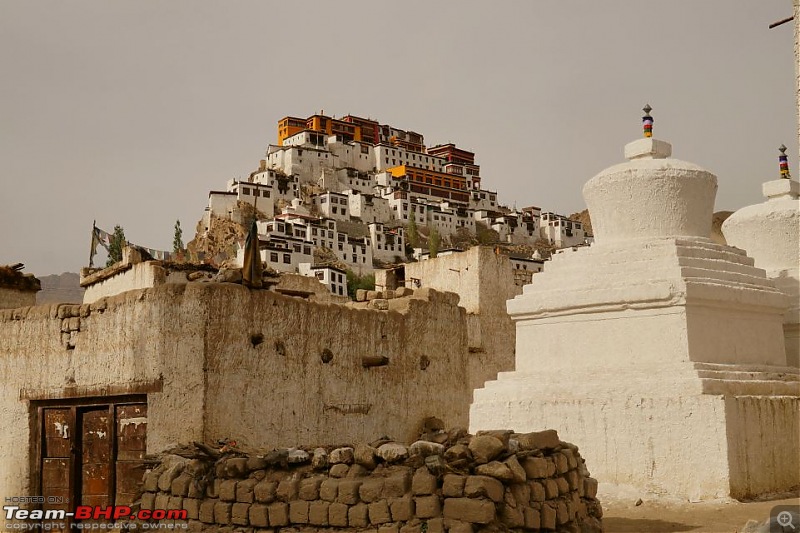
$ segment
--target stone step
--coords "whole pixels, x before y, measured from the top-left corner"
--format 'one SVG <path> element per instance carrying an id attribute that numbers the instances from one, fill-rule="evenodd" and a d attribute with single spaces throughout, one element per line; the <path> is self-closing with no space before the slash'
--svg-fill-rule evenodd
<path id="1" fill-rule="evenodd" d="M 716 379 L 738 381 L 754 380 L 761 381 L 772 381 L 795 382 L 800 382 L 800 376 L 792 373 L 766 372 L 756 372 L 724 370 L 706 370 L 698 369 L 697 371 L 700 378 Z"/>
<path id="2" fill-rule="evenodd" d="M 703 378 L 703 393 L 713 395 L 758 396 L 800 396 L 800 382 L 794 381 L 760 380 L 746 380 L 742 381 L 722 379 L 715 379 Z"/>
<path id="3" fill-rule="evenodd" d="M 792 374 L 800 377 L 800 368 L 797 367 L 783 366 L 744 364 L 716 363 L 697 362 L 693 363 L 695 370 L 739 372 L 760 372 L 786 374 Z"/>

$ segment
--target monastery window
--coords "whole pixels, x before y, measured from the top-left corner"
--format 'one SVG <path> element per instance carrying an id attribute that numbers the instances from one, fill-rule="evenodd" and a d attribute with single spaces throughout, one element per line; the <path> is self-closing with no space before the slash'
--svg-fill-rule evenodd
<path id="1" fill-rule="evenodd" d="M 343 251 L 343 243 L 338 243 L 338 247 L 339 251 Z"/>
<path id="2" fill-rule="evenodd" d="M 329 239 L 333 239 L 333 231 L 328 231 L 328 237 Z"/>
<path id="3" fill-rule="evenodd" d="M 277 263 L 279 259 L 278 258 L 278 253 L 274 252 L 271 252 L 270 255 L 270 261 L 273 262 Z"/>
<path id="4" fill-rule="evenodd" d="M 346 209 L 344 208 L 342 208 L 342 213 L 340 214 L 345 215 L 346 215 Z"/>

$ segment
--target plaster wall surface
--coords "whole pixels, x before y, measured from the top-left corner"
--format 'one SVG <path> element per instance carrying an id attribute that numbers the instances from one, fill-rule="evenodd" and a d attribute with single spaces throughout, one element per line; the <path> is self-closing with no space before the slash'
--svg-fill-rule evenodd
<path id="1" fill-rule="evenodd" d="M 495 379 L 497 372 L 514 369 L 515 337 L 514 325 L 505 308 L 505 301 L 521 293 L 522 287 L 515 285 L 512 265 L 508 257 L 494 252 L 491 247 L 473 247 L 465 252 L 452 254 L 405 265 L 405 277 L 407 284 L 412 278 L 420 280 L 422 286 L 457 293 L 460 297 L 459 305 L 466 309 L 469 341 L 469 384 L 471 389 L 481 388 L 487 380 Z"/>
<path id="2" fill-rule="evenodd" d="M 246 445 L 292 446 L 300 442 L 342 442 L 348 439 L 369 440 L 382 433 L 406 439 L 420 421 L 429 416 L 439 417 L 449 425 L 466 425 L 470 391 L 466 385 L 466 328 L 463 309 L 445 302 L 410 298 L 406 313 L 350 309 L 344 306 L 315 304 L 263 291 L 254 298 L 244 287 L 232 286 L 221 287 L 207 324 L 208 383 L 206 439 L 229 436 Z M 362 364 L 362 357 L 387 357 L 387 365 L 365 368 Z M 250 339 L 252 333 L 263 333 L 263 343 L 253 346 Z"/>
<path id="3" fill-rule="evenodd" d="M 29 306 L 35 305 L 36 301 L 36 291 L 22 291 L 12 288 L 0 287 L 0 309 L 5 309 Z"/>
<path id="4" fill-rule="evenodd" d="M 797 417 L 800 401 L 797 397 L 764 397 L 754 396 L 732 397 L 676 393 L 657 395 L 643 395 L 644 383 L 635 393 L 620 391 L 611 395 L 596 396 L 592 394 L 558 395 L 540 385 L 542 376 L 522 383 L 517 379 L 515 385 L 526 388 L 525 397 L 512 400 L 508 392 L 498 388 L 481 391 L 484 400 L 471 411 L 471 432 L 488 423 L 521 431 L 542 427 L 558 427 L 562 438 L 581 437 L 581 451 L 601 484 L 631 486 L 655 495 L 680 496 L 693 500 L 731 497 L 742 498 L 788 489 L 796 485 L 800 476 L 800 465 L 797 458 L 799 427 Z M 668 388 L 671 383 L 650 381 L 649 388 Z M 603 378 L 613 380 L 616 376 L 602 373 Z M 575 379 L 562 373 L 562 379 Z"/>

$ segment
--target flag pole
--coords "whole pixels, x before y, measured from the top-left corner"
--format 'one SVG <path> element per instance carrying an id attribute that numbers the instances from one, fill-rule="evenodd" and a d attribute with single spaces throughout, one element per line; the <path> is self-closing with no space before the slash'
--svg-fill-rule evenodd
<path id="1" fill-rule="evenodd" d="M 93 257 L 95 253 L 95 239 L 97 238 L 96 233 L 96 218 L 93 222 L 90 245 L 89 260 L 89 268 L 93 268 Z"/>

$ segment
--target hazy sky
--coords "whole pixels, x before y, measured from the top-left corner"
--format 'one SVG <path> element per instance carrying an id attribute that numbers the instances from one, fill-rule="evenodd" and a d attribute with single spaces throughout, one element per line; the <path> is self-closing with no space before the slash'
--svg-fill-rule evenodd
<path id="1" fill-rule="evenodd" d="M 0 264 L 21 261 L 36 275 L 76 271 L 87 264 L 92 221 L 105 230 L 122 224 L 130 241 L 152 248 L 171 249 L 175 219 L 180 219 L 188 242 L 206 205 L 209 189 L 223 189 L 228 178 L 246 177 L 276 138 L 276 120 L 287 115 L 306 116 L 322 109 L 330 115 L 356 114 L 422 133 L 428 145 L 451 142 L 475 152 L 485 187 L 497 190 L 503 204 L 535 205 L 567 214 L 584 208 L 581 185 L 604 168 L 622 160 L 622 146 L 641 135 L 641 109 L 648 101 L 654 109 L 655 136 L 673 143 L 673 156 L 700 164 L 719 176 L 718 209 L 735 209 L 760 200 L 760 183 L 777 177 L 777 146 L 789 145 L 791 170 L 798 175 L 793 38 L 791 23 L 769 31 L 767 24 L 791 15 L 791 0 L 615 1 L 376 1 L 91 1 L 43 2 L 0 0 Z"/>

